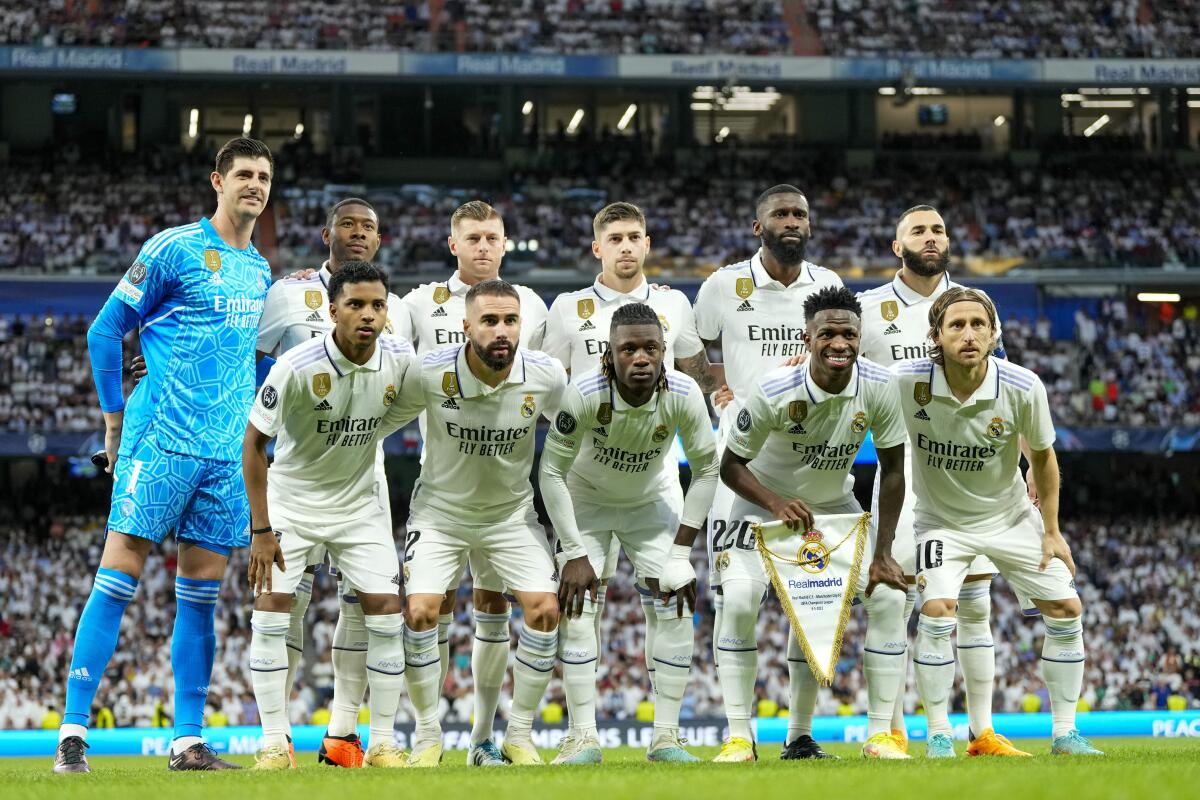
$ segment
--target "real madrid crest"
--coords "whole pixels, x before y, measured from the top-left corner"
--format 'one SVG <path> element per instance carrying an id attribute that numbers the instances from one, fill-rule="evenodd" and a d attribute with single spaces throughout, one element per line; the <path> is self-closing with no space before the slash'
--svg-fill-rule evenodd
<path id="1" fill-rule="evenodd" d="M 665 315 L 659 314 L 658 317 L 664 331 L 665 332 L 670 332 L 670 327 L 668 321 Z"/>
<path id="2" fill-rule="evenodd" d="M 928 382 L 917 382 L 914 386 L 914 400 L 920 406 L 925 406 L 932 400 L 931 384 Z"/>
<path id="3" fill-rule="evenodd" d="M 753 280 L 749 277 L 738 277 L 735 283 L 735 292 L 737 296 L 744 300 L 749 298 L 752 294 L 754 290 L 754 285 Z"/>
<path id="4" fill-rule="evenodd" d="M 450 298 L 451 293 L 447 286 L 443 285 L 437 285 L 434 290 L 432 299 L 436 304 L 440 305 L 446 302 Z"/>
<path id="5" fill-rule="evenodd" d="M 222 263 L 220 253 L 217 249 L 209 248 L 204 250 L 203 256 L 205 265 L 210 271 L 215 272 L 221 269 Z"/>
<path id="6" fill-rule="evenodd" d="M 855 414 L 850 427 L 854 433 L 861 434 L 865 432 L 867 428 L 867 421 L 865 412 L 860 411 Z"/>
<path id="7" fill-rule="evenodd" d="M 585 320 L 590 318 L 595 313 L 594 301 L 589 298 L 587 299 L 580 299 L 577 304 L 577 314 L 579 318 Z"/>
<path id="8" fill-rule="evenodd" d="M 533 395 L 525 395 L 521 409 L 521 415 L 526 418 L 532 418 L 536 412 L 536 407 Z"/>
<path id="9" fill-rule="evenodd" d="M 322 292 L 318 290 L 306 290 L 304 297 L 306 306 L 313 310 L 319 309 L 323 302 Z"/>
<path id="10" fill-rule="evenodd" d="M 660 443 L 667 439 L 669 435 L 666 425 L 659 424 L 656 428 L 651 438 L 653 442 Z"/>
<path id="11" fill-rule="evenodd" d="M 796 559 L 801 569 L 812 574 L 818 574 L 826 569 L 829 563 L 829 551 L 823 542 L 823 534 L 816 530 L 810 530 L 804 536 L 804 542 L 798 550 Z"/>
<path id="12" fill-rule="evenodd" d="M 448 371 L 443 374 L 442 385 L 443 392 L 452 397 L 459 393 L 459 386 L 457 377 L 455 372 Z"/>
<path id="13" fill-rule="evenodd" d="M 722 571 L 729 568 L 730 562 L 730 554 L 726 551 L 721 553 L 716 557 L 714 566 L 716 571 Z"/>
<path id="14" fill-rule="evenodd" d="M 383 402 L 385 406 L 390 406 L 395 401 L 397 394 L 396 388 L 393 384 L 389 384 L 385 389 L 383 397 Z"/>
<path id="15" fill-rule="evenodd" d="M 607 425 L 611 423 L 612 417 L 612 405 L 606 402 L 602 402 L 597 411 L 597 421 L 602 425 Z"/>
<path id="16" fill-rule="evenodd" d="M 988 435 L 995 438 L 1004 434 L 1004 420 L 1000 417 L 993 417 L 990 423 L 987 427 L 987 431 Z"/>
<path id="17" fill-rule="evenodd" d="M 314 394 L 318 397 L 325 397 L 331 390 L 331 377 L 329 373 L 316 373 L 312 379 L 312 387 Z"/>
<path id="18" fill-rule="evenodd" d="M 885 321 L 894 321 L 898 316 L 898 302 L 891 300 L 882 302 L 880 309 L 882 317 Z"/>
<path id="19" fill-rule="evenodd" d="M 807 401 L 791 401 L 788 406 L 788 416 L 791 421 L 795 423 L 801 423 L 807 418 Z"/>

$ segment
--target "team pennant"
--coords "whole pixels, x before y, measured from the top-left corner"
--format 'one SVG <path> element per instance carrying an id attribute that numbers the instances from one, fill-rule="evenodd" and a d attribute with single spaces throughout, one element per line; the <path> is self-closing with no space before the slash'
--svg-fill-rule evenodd
<path id="1" fill-rule="evenodd" d="M 777 521 L 754 526 L 758 549 L 767 573 L 801 647 L 814 678 L 822 685 L 831 685 L 842 644 L 843 635 L 850 613 L 867 544 L 870 513 L 815 516 L 813 530 L 790 530 L 784 523 Z"/>

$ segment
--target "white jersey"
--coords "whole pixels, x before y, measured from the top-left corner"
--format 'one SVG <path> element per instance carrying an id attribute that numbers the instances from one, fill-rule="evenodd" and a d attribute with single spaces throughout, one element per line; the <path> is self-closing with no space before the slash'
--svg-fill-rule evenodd
<path id="1" fill-rule="evenodd" d="M 269 289 L 260 323 L 256 350 L 276 357 L 311 339 L 320 337 L 334 328 L 329 313 L 328 285 L 331 275 L 327 261 L 315 275 L 306 279 L 284 278 L 275 282 Z M 397 326 L 395 319 L 401 312 L 401 302 L 395 294 L 388 293 L 389 320 L 383 331 L 388 334 L 397 333 L 410 340 Z"/>
<path id="2" fill-rule="evenodd" d="M 406 384 L 414 390 L 403 397 L 401 416 L 426 410 L 427 434 L 422 467 L 412 495 L 412 517 L 445 519 L 461 525 L 484 525 L 511 518 L 520 506 L 532 507 L 533 492 L 529 479 L 535 452 L 536 428 L 539 415 L 548 414 L 559 407 L 568 380 L 560 362 L 542 353 L 518 348 L 508 377 L 494 388 L 479 381 L 469 369 L 465 345 L 436 351 L 421 358 L 421 380 Z"/>
<path id="3" fill-rule="evenodd" d="M 573 379 L 544 444 L 543 457 L 574 460 L 566 481 L 572 498 L 604 506 L 634 507 L 672 496 L 679 492 L 679 469 L 670 451 L 677 432 L 681 435 L 684 451 L 694 471 L 716 461 L 716 443 L 703 394 L 694 380 L 683 373 L 667 369 L 668 390 L 658 392 L 643 406 L 630 406 L 598 369 Z M 712 493 L 701 505 L 686 504 L 682 523 L 699 528 L 707 515 Z M 715 490 L 715 472 L 711 473 Z"/>
<path id="4" fill-rule="evenodd" d="M 828 507 L 844 505 L 853 500 L 853 479 L 850 468 L 869 430 L 877 447 L 885 449 L 906 443 L 907 439 L 894 377 L 887 370 L 860 357 L 852 369 L 851 379 L 840 393 L 831 395 L 820 388 L 810 376 L 807 364 L 775 369 L 760 380 L 744 403 L 727 438 L 728 449 L 749 460 L 748 468 L 765 487 L 784 498 L 798 498 L 810 505 Z"/>
<path id="5" fill-rule="evenodd" d="M 918 530 L 936 527 L 968 532 L 990 533 L 1005 529 L 1016 518 L 1027 512 L 1031 504 L 1019 471 L 1020 438 L 1023 434 L 1033 451 L 1050 448 L 1056 439 L 1045 388 L 1036 373 L 991 356 L 983 383 L 965 403 L 959 403 L 948 386 L 943 368 L 924 358 L 900 362 L 891 369 L 899 378 L 900 399 L 913 453 L 913 488 L 916 498 L 915 516 Z"/>
<path id="6" fill-rule="evenodd" d="M 559 295 L 551 305 L 548 316 L 543 350 L 561 361 L 573 375 L 582 375 L 598 368 L 602 354 L 607 350 L 612 317 L 617 308 L 630 303 L 645 303 L 655 310 L 663 326 L 666 351 L 664 364 L 670 365 L 680 358 L 689 358 L 701 352 L 703 346 L 698 336 L 691 306 L 684 294 L 677 290 L 653 290 L 645 280 L 628 294 L 618 292 L 603 285 L 598 277 L 591 287 Z"/>
<path id="7" fill-rule="evenodd" d="M 805 331 L 803 304 L 808 296 L 830 286 L 842 286 L 842 281 L 835 273 L 805 261 L 798 278 L 786 287 L 768 274 L 762 263 L 760 251 L 748 260 L 719 269 L 707 278 L 699 289 L 694 309 L 697 328 L 701 339 L 721 342 L 726 381 L 737 399 L 747 398 L 760 378 L 789 358 L 804 352 L 803 338 Z"/>
<path id="8" fill-rule="evenodd" d="M 465 298 L 470 286 L 460 280 L 457 270 L 447 281 L 423 284 L 407 293 L 392 316 L 398 333 L 412 341 L 420 356 L 448 347 L 464 344 L 467 340 L 463 325 L 466 313 Z M 539 295 L 528 287 L 513 285 L 520 297 L 521 332 L 519 346 L 532 350 L 541 349 L 547 314 L 546 305 Z"/>
<path id="9" fill-rule="evenodd" d="M 277 436 L 274 463 L 268 471 L 268 488 L 272 496 L 286 500 L 288 512 L 294 516 L 305 514 L 318 518 L 350 519 L 379 511 L 375 470 L 377 443 L 407 420 L 393 416 L 384 421 L 407 381 L 416 383 L 416 354 L 407 340 L 381 335 L 371 358 L 360 367 L 347 359 L 334 343 L 332 332 L 284 353 L 272 367 L 252 407 L 248 421 L 266 436 Z"/>

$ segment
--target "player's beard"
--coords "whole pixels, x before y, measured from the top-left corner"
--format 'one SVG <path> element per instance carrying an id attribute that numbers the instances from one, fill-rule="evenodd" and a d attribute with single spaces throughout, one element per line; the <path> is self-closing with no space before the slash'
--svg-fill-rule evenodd
<path id="1" fill-rule="evenodd" d="M 948 248 L 940 252 L 936 260 L 931 259 L 920 252 L 911 250 L 907 248 L 902 248 L 902 261 L 904 268 L 922 277 L 931 277 L 946 272 L 948 268 L 950 257 Z"/>
<path id="2" fill-rule="evenodd" d="M 794 266 L 799 264 L 804 260 L 807 244 L 809 237 L 801 234 L 798 242 L 784 241 L 781 235 L 774 234 L 764 227 L 762 231 L 762 240 L 765 247 L 769 250 L 779 263 L 785 266 Z"/>
<path id="3" fill-rule="evenodd" d="M 510 366 L 515 358 L 516 348 L 512 343 L 506 340 L 497 340 L 485 347 L 474 341 L 471 342 L 475 354 L 488 368 L 494 372 L 500 371 Z M 492 352 L 491 347 L 501 342 L 508 347 L 508 356 L 498 356 Z"/>

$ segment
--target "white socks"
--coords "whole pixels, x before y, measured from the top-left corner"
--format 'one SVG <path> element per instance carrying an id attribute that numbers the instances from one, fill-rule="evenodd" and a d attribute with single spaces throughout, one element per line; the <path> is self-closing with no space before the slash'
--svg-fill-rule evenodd
<path id="1" fill-rule="evenodd" d="M 976 736 L 993 727 L 992 710 L 995 667 L 994 644 L 990 625 L 991 605 L 991 581 L 964 582 L 959 594 L 957 613 L 957 655 L 963 676 L 970 732 Z"/>
<path id="2" fill-rule="evenodd" d="M 313 574 L 306 573 L 298 584 L 292 599 L 289 628 L 286 638 L 288 667 L 285 698 L 290 699 L 303 655 L 304 643 L 304 617 L 311 600 Z"/>
<path id="3" fill-rule="evenodd" d="M 754 708 L 754 690 L 758 660 L 756 633 L 760 599 L 765 586 L 757 581 L 739 579 L 722 582 L 723 604 L 720 629 L 716 632 L 717 648 L 720 653 L 720 668 L 718 672 L 731 736 L 753 741 L 754 737 L 751 724 Z"/>
<path id="4" fill-rule="evenodd" d="M 537 631 L 525 626 L 520 633 L 514 667 L 514 686 L 506 737 L 519 740 L 529 740 L 534 716 L 544 696 L 554 669 L 554 663 L 558 648 L 558 628 L 547 632 Z"/>
<path id="5" fill-rule="evenodd" d="M 907 738 L 907 730 L 904 716 L 905 712 L 905 697 L 907 686 L 907 669 L 910 658 L 907 652 L 903 659 L 901 678 L 899 685 L 892 717 L 891 728 L 903 732 Z M 908 628 L 917 599 L 917 590 L 915 585 L 910 584 L 907 589 L 903 615 L 903 626 L 906 645 L 908 636 Z"/>
<path id="6" fill-rule="evenodd" d="M 493 737 L 493 729 L 503 683 L 507 672 L 510 647 L 509 628 L 511 609 L 503 613 L 496 614 L 474 611 L 475 630 L 472 651 L 471 665 L 474 687 L 474 720 L 471 737 L 472 744 L 478 744 Z"/>
<path id="7" fill-rule="evenodd" d="M 1083 681 L 1085 653 L 1082 632 L 1081 617 L 1057 619 L 1043 615 L 1045 630 L 1041 661 L 1042 673 L 1050 698 L 1052 719 L 1052 736 L 1059 737 L 1076 728 L 1076 711 Z"/>
<path id="8" fill-rule="evenodd" d="M 449 639 L 449 630 L 453 622 L 453 613 L 438 615 L 438 642 L 440 673 L 439 691 L 444 689 L 446 679 L 450 666 Z"/>
<path id="9" fill-rule="evenodd" d="M 356 732 L 360 710 L 368 683 L 366 667 L 369 636 L 361 606 L 354 594 L 341 594 L 339 598 L 339 614 L 333 638 L 332 660 L 334 675 L 334 694 L 331 706 L 331 714 L 328 730 L 330 736 L 346 736 Z"/>
<path id="10" fill-rule="evenodd" d="M 678 619 L 675 605 L 664 606 L 660 603 L 655 606 L 653 615 L 657 623 L 653 646 L 655 703 L 654 726 L 656 733 L 665 730 L 672 732 L 678 731 L 681 705 L 690 676 L 690 670 L 694 649 L 693 617 L 689 613 Z"/>
<path id="11" fill-rule="evenodd" d="M 914 663 L 918 686 L 926 711 L 929 736 L 940 733 L 952 734 L 948 713 L 949 701 L 954 679 L 955 664 L 950 637 L 956 626 L 955 617 L 931 617 L 921 614 L 919 618 Z"/>
<path id="12" fill-rule="evenodd" d="M 790 706 L 789 707 L 788 730 L 785 745 L 802 735 L 811 735 L 816 698 L 819 686 L 811 671 L 794 631 L 789 637 L 787 656 L 788 660 Z"/>
<path id="13" fill-rule="evenodd" d="M 562 666 L 562 680 L 567 706 L 570 729 L 584 735 L 596 736 L 596 673 L 598 657 L 595 623 L 597 615 L 597 605 L 588 598 L 584 600 L 582 615 L 577 618 L 562 617 L 559 626 L 559 656 Z"/>
<path id="14" fill-rule="evenodd" d="M 441 741 L 441 729 L 439 715 L 440 687 L 438 683 L 439 670 L 438 631 L 435 627 L 427 631 L 417 632 L 406 628 L 404 637 L 408 694 L 413 706 L 416 725 L 414 736 L 413 751 L 418 752 Z"/>
<path id="15" fill-rule="evenodd" d="M 890 732 L 898 692 L 903 681 L 907 646 L 907 635 L 903 613 L 906 600 L 906 594 L 885 585 L 877 585 L 871 596 L 862 598 L 868 619 L 863 652 L 864 669 L 868 693 L 868 736 Z"/>
<path id="16" fill-rule="evenodd" d="M 253 610 L 251 620 L 252 632 L 249 662 L 252 684 L 264 734 L 264 746 L 286 746 L 288 730 L 287 710 L 285 693 L 288 665 L 286 641 L 290 620 L 288 613 Z"/>
<path id="17" fill-rule="evenodd" d="M 394 741 L 394 725 L 405 675 L 404 626 L 403 614 L 391 614 L 366 616 L 365 621 L 369 634 L 366 663 L 367 677 L 370 689 L 370 736 L 369 745 L 373 746 L 383 741 Z"/>
<path id="18" fill-rule="evenodd" d="M 654 644 L 657 633 L 658 621 L 655 600 L 652 594 L 639 583 L 635 587 L 640 596 L 640 601 L 645 621 L 644 660 L 648 673 L 652 696 L 657 693 L 657 686 L 655 681 L 657 665 L 654 659 Z"/>

